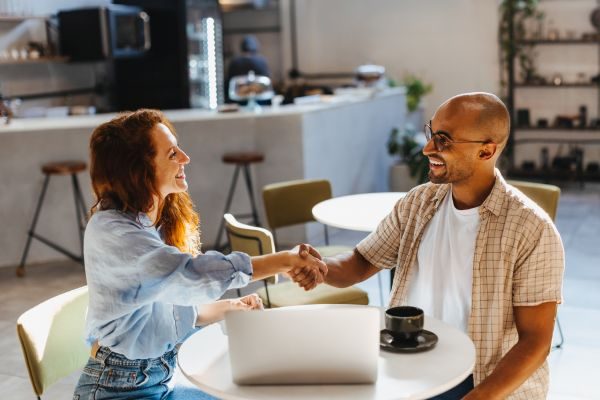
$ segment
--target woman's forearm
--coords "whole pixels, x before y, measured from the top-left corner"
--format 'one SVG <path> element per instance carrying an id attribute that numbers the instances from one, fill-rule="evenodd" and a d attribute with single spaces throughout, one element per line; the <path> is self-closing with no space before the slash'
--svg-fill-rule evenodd
<path id="1" fill-rule="evenodd" d="M 253 274 L 252 281 L 259 280 L 281 273 L 289 271 L 291 262 L 290 261 L 290 255 L 288 251 L 283 251 L 266 255 L 252 257 L 251 259 L 253 270 Z"/>

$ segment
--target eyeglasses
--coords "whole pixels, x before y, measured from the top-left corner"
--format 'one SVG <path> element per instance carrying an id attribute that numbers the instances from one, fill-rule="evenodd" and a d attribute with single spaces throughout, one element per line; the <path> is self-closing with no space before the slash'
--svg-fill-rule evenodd
<path id="1" fill-rule="evenodd" d="M 454 144 L 471 143 L 491 143 L 489 140 L 485 141 L 454 141 L 449 138 L 449 133 L 442 131 L 433 132 L 431 126 L 431 120 L 429 123 L 424 125 L 424 131 L 427 141 L 428 142 L 433 139 L 434 144 L 436 151 L 441 152 L 449 148 Z"/>

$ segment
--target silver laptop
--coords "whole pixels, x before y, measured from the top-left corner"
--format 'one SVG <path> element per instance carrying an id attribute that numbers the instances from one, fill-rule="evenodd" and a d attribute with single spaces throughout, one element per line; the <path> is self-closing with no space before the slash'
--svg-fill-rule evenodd
<path id="1" fill-rule="evenodd" d="M 229 345 L 229 351 L 233 381 L 238 384 L 317 384 L 372 383 L 376 380 L 379 346 L 380 313 L 377 308 L 367 306 L 347 305 L 309 305 L 279 308 L 262 311 L 235 311 L 227 313 L 225 319 Z"/>

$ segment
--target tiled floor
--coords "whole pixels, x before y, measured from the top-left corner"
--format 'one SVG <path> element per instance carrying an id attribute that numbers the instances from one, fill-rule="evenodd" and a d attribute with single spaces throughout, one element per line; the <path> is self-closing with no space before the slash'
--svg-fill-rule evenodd
<path id="1" fill-rule="evenodd" d="M 562 235 L 566 251 L 567 266 L 565 275 L 564 290 L 565 304 L 561 306 L 559 314 L 565 337 L 563 348 L 552 351 L 549 358 L 551 370 L 551 385 L 549 398 L 553 400 L 567 400 L 600 399 L 600 342 L 597 338 L 600 331 L 600 228 L 600 185 L 588 184 L 583 191 L 576 187 L 563 189 L 557 220 L 557 226 Z M 0 269 L 0 399 L 35 399 L 30 384 L 15 331 L 15 321 L 24 310 L 54 295 L 85 284 L 85 278 L 80 265 L 65 262 L 31 267 L 25 279 L 15 278 L 13 269 Z M 46 399 L 70 399 L 79 374 L 78 372 L 51 387 L 42 398 Z M 360 285 L 369 292 L 372 304 L 380 306 L 380 295 L 377 278 L 373 277 Z M 352 245 L 362 238 L 363 234 L 337 231 L 332 238 L 335 243 Z M 383 288 L 389 288 L 389 275 L 382 274 Z M 385 293 L 384 302 L 388 301 Z"/>

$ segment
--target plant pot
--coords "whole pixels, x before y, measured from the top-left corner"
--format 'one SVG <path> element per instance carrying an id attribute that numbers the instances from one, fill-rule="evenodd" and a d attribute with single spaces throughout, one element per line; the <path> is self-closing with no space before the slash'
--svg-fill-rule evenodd
<path id="1" fill-rule="evenodd" d="M 407 164 L 397 164 L 390 167 L 389 181 L 390 191 L 395 192 L 406 192 L 408 191 L 417 185 L 416 178 L 410 177 L 410 170 Z"/>

